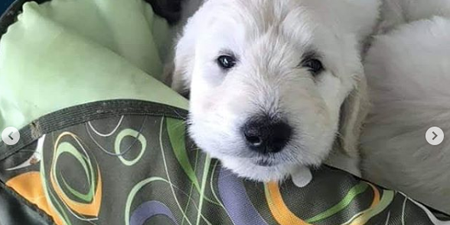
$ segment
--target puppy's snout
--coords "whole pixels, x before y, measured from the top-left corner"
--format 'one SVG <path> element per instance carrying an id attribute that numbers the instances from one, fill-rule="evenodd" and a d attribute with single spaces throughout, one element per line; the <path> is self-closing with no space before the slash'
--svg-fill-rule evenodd
<path id="1" fill-rule="evenodd" d="M 279 121 L 272 121 L 268 118 L 258 118 L 248 121 L 242 128 L 242 134 L 249 148 L 254 151 L 264 154 L 275 153 L 279 152 L 286 146 L 290 139 L 292 134 L 292 128 L 287 123 Z"/>

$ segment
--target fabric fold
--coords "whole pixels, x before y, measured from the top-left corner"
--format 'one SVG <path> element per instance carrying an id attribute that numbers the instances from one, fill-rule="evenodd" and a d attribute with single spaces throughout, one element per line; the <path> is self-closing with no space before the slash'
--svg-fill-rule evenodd
<path id="1" fill-rule="evenodd" d="M 167 23 L 154 15 L 150 5 L 140 0 L 119 0 L 115 1 L 101 0 L 96 1 L 86 0 L 55 0 L 39 5 L 33 1 L 24 4 L 22 13 L 15 24 L 11 25 L 0 41 L 0 129 L 10 126 L 20 128 L 43 115 L 71 106 L 98 101 L 116 99 L 131 99 L 155 102 L 187 109 L 188 101 L 157 80 L 163 72 L 162 59 L 167 53 L 168 43 L 171 38 Z"/>

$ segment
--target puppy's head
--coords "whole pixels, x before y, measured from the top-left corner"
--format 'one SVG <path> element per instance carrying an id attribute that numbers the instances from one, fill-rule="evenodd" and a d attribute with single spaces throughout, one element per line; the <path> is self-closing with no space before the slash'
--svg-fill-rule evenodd
<path id="1" fill-rule="evenodd" d="M 223 165 L 243 177 L 261 181 L 280 180 L 290 173 L 296 165 L 317 166 L 326 158 L 337 136 L 339 135 L 343 149 L 354 155 L 358 131 L 361 119 L 360 107 L 364 96 L 364 78 L 359 56 L 359 43 L 365 26 L 371 26 L 369 20 L 349 23 L 358 17 L 365 18 L 363 10 L 354 5 L 356 13 L 334 0 L 309 1 L 291 0 L 282 1 L 262 0 L 209 0 L 189 21 L 177 46 L 172 87 L 180 92 L 190 91 L 190 134 L 199 147 L 221 161 Z"/>

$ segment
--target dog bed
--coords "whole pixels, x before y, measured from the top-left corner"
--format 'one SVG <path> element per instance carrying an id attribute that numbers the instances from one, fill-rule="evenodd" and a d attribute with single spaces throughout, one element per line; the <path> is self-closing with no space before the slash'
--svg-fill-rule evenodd
<path id="1" fill-rule="evenodd" d="M 222 167 L 219 162 L 202 153 L 186 135 L 186 122 L 188 101 L 158 81 L 162 71 L 162 61 L 171 45 L 167 22 L 153 14 L 151 6 L 140 0 L 54 0 L 46 3 L 17 1 L 2 18 L 0 23 L 3 35 L 0 40 L 0 129 L 12 126 L 20 128 L 21 139 L 16 145 L 10 146 L 0 142 L 0 224 L 123 224 L 130 225 L 153 224 L 224 224 L 248 225 L 279 224 L 285 225 L 306 224 L 450 224 L 450 217 L 429 208 L 395 191 L 387 190 L 339 170 L 324 166 L 313 171 L 313 181 L 304 188 L 298 188 L 289 180 L 283 183 L 257 183 L 241 179 Z M 15 22 L 19 9 L 23 9 Z"/>

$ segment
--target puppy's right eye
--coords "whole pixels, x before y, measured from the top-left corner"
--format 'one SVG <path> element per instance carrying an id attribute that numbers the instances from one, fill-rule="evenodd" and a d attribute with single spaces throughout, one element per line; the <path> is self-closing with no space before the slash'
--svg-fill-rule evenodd
<path id="1" fill-rule="evenodd" d="M 322 62 L 320 60 L 312 58 L 313 59 L 308 59 L 303 61 L 305 62 L 302 62 L 303 67 L 308 68 L 308 69 L 312 74 L 316 75 L 323 71 L 324 69 Z"/>
<path id="2" fill-rule="evenodd" d="M 311 52 L 306 52 L 303 56 L 303 60 L 301 61 L 300 66 L 305 68 L 307 69 L 315 76 L 319 74 L 325 70 L 325 69 L 320 59 L 321 58 L 318 53 L 314 51 L 309 51 Z"/>
<path id="3" fill-rule="evenodd" d="M 227 55 L 223 55 L 218 57 L 217 62 L 220 67 L 225 70 L 228 70 L 232 68 L 236 65 L 236 58 L 232 56 Z"/>

